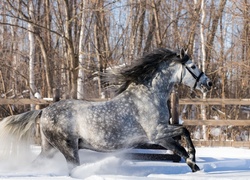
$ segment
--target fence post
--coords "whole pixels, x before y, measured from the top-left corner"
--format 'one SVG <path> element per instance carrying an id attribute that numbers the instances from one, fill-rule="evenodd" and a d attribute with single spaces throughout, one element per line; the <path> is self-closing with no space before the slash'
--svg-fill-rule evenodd
<path id="1" fill-rule="evenodd" d="M 61 101 L 60 100 L 60 89 L 54 88 L 53 91 L 53 102 Z"/>
<path id="2" fill-rule="evenodd" d="M 37 99 L 41 99 L 41 96 L 37 91 L 34 95 L 35 98 Z M 41 109 L 41 105 L 40 104 L 36 104 L 35 106 L 35 110 L 37 110 Z M 31 99 L 31 98 L 30 97 L 30 99 Z"/>
<path id="3" fill-rule="evenodd" d="M 40 121 L 38 120 L 36 120 L 35 133 L 35 144 L 39 145 L 41 144 L 41 140 L 40 127 Z M 35 98 L 37 99 L 41 99 L 41 96 L 37 91 L 34 95 Z M 36 104 L 35 106 L 35 110 L 39 110 L 41 109 L 41 105 L 40 104 Z"/>
<path id="4" fill-rule="evenodd" d="M 179 124 L 179 112 L 178 114 L 179 106 L 179 99 L 177 90 L 173 89 L 173 90 L 170 97 L 170 108 L 171 118 L 172 116 L 170 124 Z"/>

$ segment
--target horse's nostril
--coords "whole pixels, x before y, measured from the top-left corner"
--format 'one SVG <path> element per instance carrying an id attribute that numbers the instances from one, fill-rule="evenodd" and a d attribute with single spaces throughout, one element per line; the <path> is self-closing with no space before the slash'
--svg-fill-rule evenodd
<path id="1" fill-rule="evenodd" d="M 209 81 L 208 84 L 209 88 L 210 87 L 213 85 L 211 81 Z"/>

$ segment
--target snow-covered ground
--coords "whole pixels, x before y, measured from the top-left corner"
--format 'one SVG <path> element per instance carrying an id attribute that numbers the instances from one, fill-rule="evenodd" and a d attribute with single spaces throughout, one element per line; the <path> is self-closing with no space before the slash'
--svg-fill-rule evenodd
<path id="1" fill-rule="evenodd" d="M 192 173 L 187 165 L 182 161 L 178 163 L 162 161 L 140 161 L 121 159 L 122 153 L 109 154 L 101 153 L 85 150 L 80 150 L 81 166 L 77 167 L 71 172 L 71 176 L 69 176 L 67 171 L 66 162 L 61 154 L 58 154 L 55 159 L 46 161 L 37 166 L 29 165 L 23 160 L 18 160 L 14 162 L 9 161 L 5 162 L 0 161 L 0 179 L 17 180 L 23 179 L 27 180 L 31 179 L 38 180 L 63 180 L 82 179 L 95 180 L 110 179 L 108 180 L 117 179 L 125 180 L 130 179 L 138 180 L 145 179 L 155 180 L 158 179 L 191 179 L 189 180 L 198 179 L 200 180 L 205 179 L 218 179 L 222 180 L 227 179 L 250 179 L 250 149 L 236 148 L 208 147 L 210 148 L 196 148 L 197 152 L 197 164 L 202 169 L 200 172 Z M 32 149 L 35 154 L 39 154 L 39 148 L 36 147 Z"/>

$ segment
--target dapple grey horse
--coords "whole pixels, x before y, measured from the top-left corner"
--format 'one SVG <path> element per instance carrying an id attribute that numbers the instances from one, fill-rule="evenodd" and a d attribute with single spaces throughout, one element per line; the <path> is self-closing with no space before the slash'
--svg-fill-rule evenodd
<path id="1" fill-rule="evenodd" d="M 208 77 L 195 65 L 187 54 L 183 50 L 179 53 L 168 49 L 159 48 L 139 59 L 129 68 L 125 68 L 116 73 L 105 75 L 104 80 L 113 83 L 120 83 L 120 87 L 117 91 L 117 96 L 108 101 L 94 102 L 83 100 L 76 100 L 70 99 L 57 102 L 41 110 L 36 110 L 13 116 L 8 117 L 0 122 L 0 138 L 9 135 L 13 136 L 12 141 L 28 140 L 34 129 L 36 120 L 40 122 L 41 144 L 41 152 L 37 160 L 48 157 L 53 157 L 56 151 L 60 151 L 66 159 L 70 170 L 80 164 L 79 159 L 78 150 L 84 148 L 99 151 L 112 151 L 125 148 L 130 148 L 138 144 L 147 143 L 151 143 L 160 145 L 176 153 L 184 159 L 193 172 L 200 170 L 195 161 L 195 149 L 191 140 L 189 132 L 185 127 L 169 125 L 169 111 L 167 101 L 175 83 L 181 83 L 205 93 L 211 89 L 212 83 Z M 187 151 L 173 138 L 180 135 L 184 135 L 187 143 Z"/>

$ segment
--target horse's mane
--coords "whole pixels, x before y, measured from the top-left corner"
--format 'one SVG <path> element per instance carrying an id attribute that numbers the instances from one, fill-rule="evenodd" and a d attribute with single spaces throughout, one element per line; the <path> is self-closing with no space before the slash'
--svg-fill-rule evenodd
<path id="1" fill-rule="evenodd" d="M 162 61 L 169 61 L 178 60 L 182 63 L 182 60 L 179 55 L 175 52 L 169 49 L 162 48 L 158 48 L 138 59 L 134 61 L 132 65 L 126 68 L 124 68 L 115 72 L 115 70 L 110 73 L 105 74 L 103 80 L 112 84 L 120 84 L 121 86 L 116 90 L 116 94 L 119 94 L 126 90 L 128 86 L 132 83 L 141 84 L 143 84 L 149 80 L 150 80 L 157 70 Z M 187 57 L 184 58 L 187 59 Z"/>

